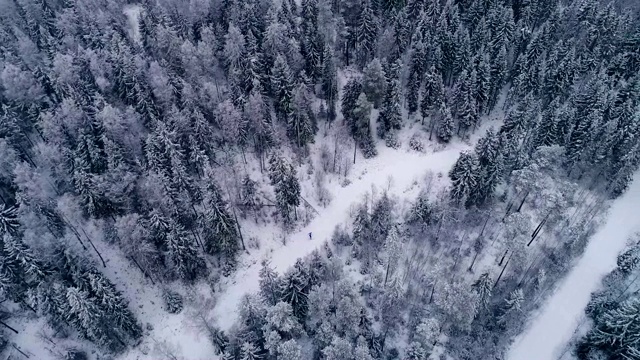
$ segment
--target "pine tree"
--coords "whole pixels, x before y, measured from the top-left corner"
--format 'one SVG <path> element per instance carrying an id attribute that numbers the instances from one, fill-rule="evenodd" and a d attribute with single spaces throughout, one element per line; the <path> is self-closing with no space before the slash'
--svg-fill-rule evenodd
<path id="1" fill-rule="evenodd" d="M 519 288 L 509 293 L 509 294 L 505 301 L 500 318 L 501 321 L 505 321 L 507 317 L 511 312 L 516 311 L 521 311 L 522 302 L 524 301 L 524 295 L 522 289 Z"/>
<path id="2" fill-rule="evenodd" d="M 303 147 L 310 142 L 313 142 L 313 136 L 317 128 L 316 125 L 315 116 L 310 106 L 311 102 L 311 97 L 306 85 L 301 82 L 294 92 L 292 113 L 288 120 L 287 129 L 287 134 L 292 141 L 299 147 Z"/>
<path id="3" fill-rule="evenodd" d="M 290 68 L 283 56 L 278 55 L 275 61 L 271 77 L 271 89 L 275 99 L 275 108 L 279 117 L 285 121 L 290 117 L 293 111 L 293 95 L 294 85 Z"/>
<path id="4" fill-rule="evenodd" d="M 541 146 L 549 146 L 558 144 L 560 140 L 559 138 L 560 132 L 557 115 L 559 108 L 558 100 L 554 99 L 544 111 L 536 128 L 536 132 L 533 145 L 536 149 Z"/>
<path id="5" fill-rule="evenodd" d="M 475 126 L 477 123 L 478 117 L 475 100 L 472 94 L 472 77 L 465 69 L 461 74 L 455 87 L 455 98 L 454 102 L 456 106 L 456 115 L 459 121 L 458 135 L 462 129 L 466 132 L 471 126 Z"/>
<path id="6" fill-rule="evenodd" d="M 398 231 L 397 226 L 392 226 L 385 240 L 384 244 L 384 248 L 386 252 L 386 264 L 385 277 L 384 284 L 386 285 L 390 277 L 392 277 L 396 270 L 398 265 L 402 250 L 402 244 L 399 235 Z"/>
<path id="7" fill-rule="evenodd" d="M 262 267 L 259 274 L 260 278 L 260 293 L 263 298 L 268 303 L 272 306 L 276 304 L 280 296 L 278 287 L 279 279 L 277 273 L 271 268 L 267 262 L 263 262 Z"/>
<path id="8" fill-rule="evenodd" d="M 336 116 L 336 105 L 338 97 L 338 90 L 337 73 L 335 63 L 334 54 L 330 46 L 327 44 L 324 49 L 323 57 L 322 82 L 322 88 L 323 96 L 327 103 L 328 121 L 333 121 Z"/>
<path id="9" fill-rule="evenodd" d="M 283 161 L 280 157 L 273 155 L 269 161 L 269 176 L 271 183 L 275 188 L 276 196 L 276 202 L 278 209 L 286 224 L 287 224 L 291 221 L 290 214 L 291 208 L 296 209 L 300 203 L 300 185 L 297 178 L 295 168 L 291 165 Z"/>
<path id="10" fill-rule="evenodd" d="M 355 107 L 353 110 L 353 122 L 351 125 L 351 133 L 362 152 L 365 158 L 370 158 L 376 156 L 377 152 L 371 131 L 370 121 L 371 115 L 371 107 L 372 107 L 364 93 L 361 93 L 357 100 Z"/>
<path id="11" fill-rule="evenodd" d="M 442 118 L 439 123 L 437 130 L 437 136 L 439 140 L 446 143 L 449 142 L 453 135 L 454 127 L 453 117 L 452 116 L 448 106 L 442 102 L 440 109 L 440 111 Z"/>
<path id="12" fill-rule="evenodd" d="M 204 196 L 202 204 L 204 209 L 203 218 L 205 233 L 204 241 L 205 249 L 210 253 L 223 254 L 231 257 L 237 252 L 239 236 L 236 221 L 230 213 L 227 202 L 223 199 L 221 189 L 213 180 L 209 180 L 203 190 Z"/>
<path id="13" fill-rule="evenodd" d="M 478 179 L 477 176 L 477 171 L 479 164 L 477 157 L 474 153 L 468 152 L 462 152 L 460 156 L 449 173 L 449 176 L 452 182 L 451 197 L 459 203 L 464 203 L 469 197 L 474 195 L 472 192 L 476 187 Z"/>
<path id="14" fill-rule="evenodd" d="M 588 341 L 597 346 L 608 347 L 615 353 L 619 354 L 622 358 L 626 358 L 630 350 L 636 350 L 638 342 L 640 341 L 640 319 L 638 315 L 640 308 L 640 299 L 636 296 L 633 296 L 621 302 L 614 308 L 607 311 L 598 318 L 594 326 L 587 336 Z"/>
<path id="15" fill-rule="evenodd" d="M 259 360 L 263 358 L 259 350 L 253 343 L 246 342 L 242 344 L 241 353 L 241 360 Z"/>
<path id="16" fill-rule="evenodd" d="M 363 86 L 362 82 L 360 78 L 354 77 L 347 82 L 343 89 L 343 93 L 341 101 L 341 106 L 344 117 L 347 124 L 351 124 L 352 129 L 356 122 L 354 115 L 354 110 L 356 106 L 358 99 L 363 90 Z"/>
<path id="17" fill-rule="evenodd" d="M 205 263 L 198 253 L 196 245 L 188 237 L 186 233 L 180 225 L 176 224 L 170 224 L 168 231 L 165 236 L 165 245 L 167 250 L 171 268 L 177 276 L 187 281 L 193 281 L 202 274 L 206 267 Z"/>
<path id="18" fill-rule="evenodd" d="M 407 109 L 409 114 L 413 114 L 417 111 L 419 107 L 419 103 L 421 82 L 417 72 L 411 72 L 408 80 L 406 97 L 407 101 Z"/>
<path id="19" fill-rule="evenodd" d="M 489 302 L 491 298 L 492 294 L 493 286 L 492 280 L 488 272 L 484 272 L 472 285 L 473 290 L 478 294 L 476 308 L 477 312 L 488 309 Z"/>
<path id="20" fill-rule="evenodd" d="M 142 329 L 137 322 L 133 314 L 128 307 L 128 304 L 122 295 L 111 282 L 95 269 L 93 269 L 83 274 L 90 294 L 95 299 L 97 304 L 104 312 L 105 316 L 109 321 L 113 329 L 117 328 L 132 338 L 137 339 L 142 336 Z"/>
<path id="21" fill-rule="evenodd" d="M 400 84 L 396 70 L 391 70 L 387 77 L 387 87 L 384 100 L 382 106 L 378 120 L 378 136 L 383 139 L 392 131 L 401 129 L 402 125 L 402 117 L 400 103 Z M 393 67 L 399 68 L 399 63 L 393 65 Z"/>
<path id="22" fill-rule="evenodd" d="M 382 65 L 378 58 L 374 58 L 363 70 L 362 86 L 362 90 L 366 95 L 368 100 L 373 103 L 375 109 L 379 108 L 384 97 L 386 85 L 386 80 Z"/>
<path id="23" fill-rule="evenodd" d="M 5 259 L 8 263 L 9 267 L 14 267 L 14 276 L 20 276 L 22 281 L 29 283 L 29 286 L 36 286 L 42 282 L 49 273 L 48 269 L 45 266 L 33 253 L 31 249 L 25 245 L 22 241 L 11 235 L 5 234 L 2 240 L 2 249 L 4 253 Z"/>
<path id="24" fill-rule="evenodd" d="M 491 109 L 489 105 L 491 78 L 489 63 L 486 54 L 478 57 L 476 65 L 476 74 L 473 92 L 474 94 L 478 115 L 487 114 Z M 480 54 L 484 53 L 483 49 L 481 49 Z"/>
<path id="25" fill-rule="evenodd" d="M 12 235 L 16 235 L 20 224 L 17 218 L 17 207 L 9 207 L 8 208 L 6 204 L 2 204 L 0 210 L 0 231 L 3 233 L 8 233 Z"/>
<path id="26" fill-rule="evenodd" d="M 370 0 L 364 0 L 362 4 L 362 8 L 359 15 L 357 33 L 356 37 L 357 45 L 358 62 L 362 68 L 372 59 L 375 53 L 378 29 L 378 20 L 376 17 L 372 8 Z"/>
<path id="27" fill-rule="evenodd" d="M 95 342 L 100 345 L 109 347 L 113 350 L 121 350 L 124 344 L 112 344 L 104 328 L 106 324 L 102 322 L 105 313 L 89 299 L 89 295 L 84 291 L 73 287 L 66 288 L 65 299 L 65 320 L 79 331 L 85 337 L 90 340 Z"/>
<path id="28" fill-rule="evenodd" d="M 237 71 L 241 71 L 246 54 L 245 43 L 245 38 L 238 27 L 233 24 L 229 24 L 228 31 L 225 37 L 224 54 L 226 65 L 230 73 Z"/>
<path id="29" fill-rule="evenodd" d="M 432 117 L 432 121 L 436 112 L 444 101 L 444 87 L 440 73 L 432 66 L 425 76 L 425 83 L 420 106 L 421 114 L 423 118 Z"/>
<path id="30" fill-rule="evenodd" d="M 301 261 L 299 259 L 295 266 L 284 275 L 281 281 L 280 288 L 281 300 L 291 305 L 292 306 L 294 315 L 301 321 L 303 321 L 307 315 L 308 308 L 309 276 Z"/>

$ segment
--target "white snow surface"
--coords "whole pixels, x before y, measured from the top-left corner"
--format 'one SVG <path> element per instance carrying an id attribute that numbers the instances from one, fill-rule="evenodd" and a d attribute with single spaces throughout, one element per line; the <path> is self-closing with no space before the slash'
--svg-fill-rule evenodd
<path id="1" fill-rule="evenodd" d="M 533 318 L 527 329 L 515 341 L 508 354 L 507 359 L 512 360 L 555 360 L 562 356 L 566 346 L 584 315 L 584 310 L 590 298 L 591 293 L 601 285 L 602 278 L 615 268 L 617 255 L 624 249 L 628 239 L 632 234 L 640 229 L 640 217 L 637 212 L 640 204 L 640 172 L 635 174 L 634 179 L 626 193 L 613 202 L 608 214 L 606 223 L 598 230 L 590 240 L 584 253 L 575 266 L 564 279 L 560 282 L 557 290 L 547 301 L 537 316 Z"/>
<path id="2" fill-rule="evenodd" d="M 456 142 L 447 146 L 445 150 L 429 153 L 408 152 L 391 149 L 378 145 L 379 155 L 370 160 L 358 159 L 351 172 L 352 183 L 345 187 L 331 188 L 333 199 L 327 207 L 320 210 L 320 214 L 315 217 L 309 224 L 293 234 L 288 234 L 286 246 L 282 246 L 262 252 L 262 257 L 266 256 L 275 270 L 282 273 L 295 264 L 296 260 L 307 255 L 330 239 L 335 227 L 349 221 L 351 208 L 373 189 L 387 190 L 390 196 L 407 197 L 404 193 L 418 187 L 427 171 L 446 174 L 458 158 L 460 151 L 472 148 L 468 144 Z M 245 266 L 234 273 L 218 299 L 214 311 L 214 317 L 220 329 L 227 330 L 236 322 L 239 303 L 243 295 L 257 292 L 259 288 L 259 272 L 261 268 L 261 258 L 252 254 Z M 312 232 L 312 240 L 309 240 L 308 232 Z"/>

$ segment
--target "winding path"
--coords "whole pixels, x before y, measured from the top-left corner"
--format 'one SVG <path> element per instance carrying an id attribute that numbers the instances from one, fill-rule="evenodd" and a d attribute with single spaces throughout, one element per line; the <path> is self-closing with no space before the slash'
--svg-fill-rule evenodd
<path id="1" fill-rule="evenodd" d="M 570 340 L 575 329 L 582 318 L 583 312 L 590 298 L 590 294 L 600 286 L 602 278 L 615 267 L 618 253 L 624 249 L 628 237 L 640 228 L 640 173 L 636 173 L 628 191 L 621 197 L 614 201 L 609 211 L 606 222 L 594 235 L 590 240 L 585 252 L 576 265 L 561 282 L 556 292 L 549 298 L 539 314 L 533 319 L 525 332 L 518 337 L 512 346 L 507 356 L 507 360 L 557 360 L 563 350 L 563 346 Z"/>

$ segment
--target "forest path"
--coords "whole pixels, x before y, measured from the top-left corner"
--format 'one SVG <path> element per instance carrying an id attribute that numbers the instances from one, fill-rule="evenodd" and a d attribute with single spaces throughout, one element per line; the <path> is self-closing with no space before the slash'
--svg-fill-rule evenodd
<path id="1" fill-rule="evenodd" d="M 252 250 L 251 254 L 243 259 L 240 267 L 228 281 L 223 291 L 218 297 L 214 311 L 214 318 L 220 328 L 226 331 L 236 321 L 240 300 L 245 294 L 258 292 L 259 288 L 259 272 L 261 268 L 261 259 L 267 257 L 272 267 L 280 274 L 295 264 L 296 260 L 307 255 L 330 239 L 335 227 L 350 220 L 349 214 L 354 205 L 362 200 L 364 195 L 375 187 L 380 195 L 384 189 L 392 196 L 406 197 L 406 192 L 412 190 L 419 191 L 426 171 L 443 172 L 443 177 L 434 181 L 448 180 L 447 173 L 457 159 L 461 151 L 472 148 L 469 144 L 456 142 L 447 146 L 445 150 L 429 153 L 407 152 L 403 150 L 395 150 L 378 146 L 379 156 L 368 160 L 358 159 L 351 172 L 351 184 L 345 187 L 338 185 L 335 178 L 329 186 L 333 199 L 326 208 L 318 208 L 319 214 L 306 226 L 287 236 L 286 245 L 276 244 L 276 248 Z M 268 234 L 262 234 L 263 245 Z M 309 232 L 313 233 L 313 239 L 309 240 Z M 483 130 L 477 133 L 484 134 Z"/>
<path id="2" fill-rule="evenodd" d="M 640 172 L 635 174 L 634 179 L 626 193 L 621 197 L 615 200 L 609 210 L 605 224 L 592 236 L 584 253 L 575 266 L 564 279 L 559 282 L 557 289 L 545 303 L 538 314 L 533 318 L 525 331 L 514 342 L 507 356 L 507 360 L 556 360 L 565 351 L 564 346 L 571 338 L 584 314 L 584 310 L 590 298 L 590 294 L 600 286 L 602 278 L 615 268 L 618 253 L 623 250 L 630 235 L 640 229 L 640 215 L 635 211 L 640 211 Z"/>

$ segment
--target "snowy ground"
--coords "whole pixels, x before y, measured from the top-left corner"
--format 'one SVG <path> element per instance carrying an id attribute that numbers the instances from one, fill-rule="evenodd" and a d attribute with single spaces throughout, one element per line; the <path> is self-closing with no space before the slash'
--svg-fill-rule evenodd
<path id="1" fill-rule="evenodd" d="M 640 207 L 640 173 L 637 173 L 627 192 L 620 198 L 614 201 L 607 217 L 607 221 L 590 240 L 584 254 L 564 280 L 559 283 L 558 289 L 547 301 L 538 314 L 534 316 L 526 331 L 517 338 L 509 352 L 507 360 L 556 360 L 566 352 L 566 346 L 583 317 L 583 312 L 590 298 L 590 294 L 600 286 L 602 278 L 615 267 L 617 254 L 625 247 L 627 240 L 632 234 L 640 229 L 640 218 L 636 212 Z"/>

